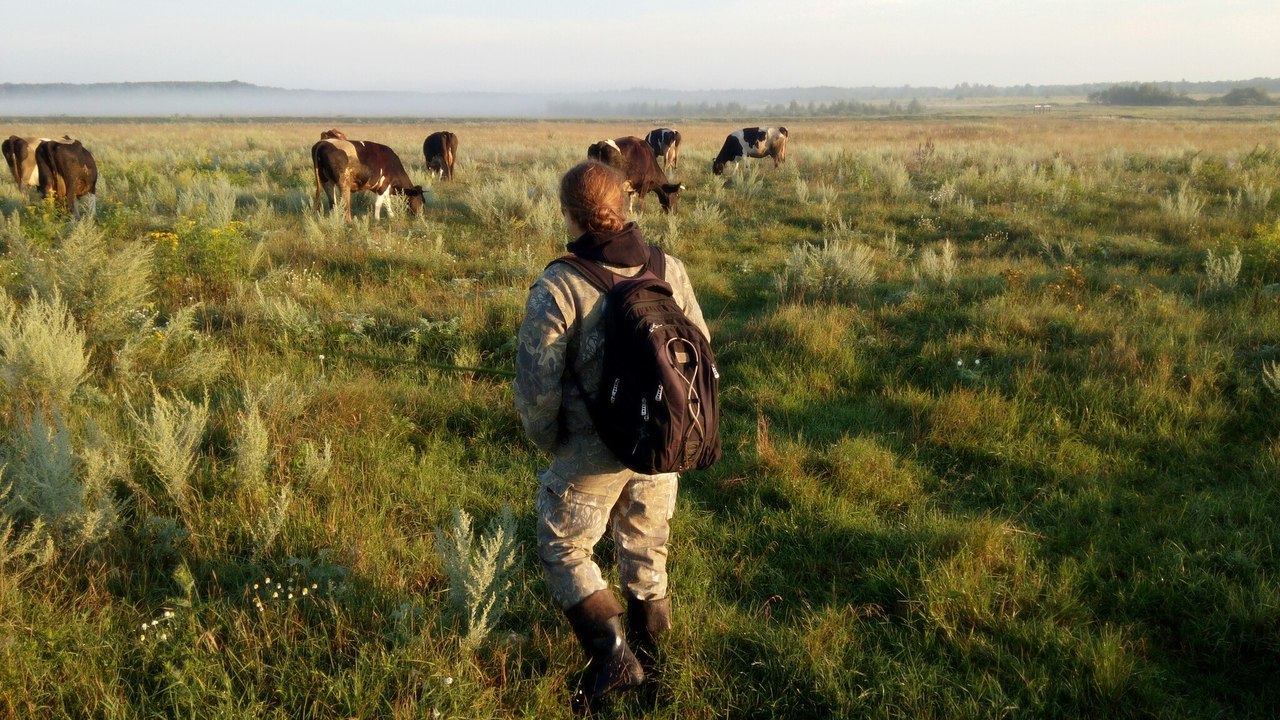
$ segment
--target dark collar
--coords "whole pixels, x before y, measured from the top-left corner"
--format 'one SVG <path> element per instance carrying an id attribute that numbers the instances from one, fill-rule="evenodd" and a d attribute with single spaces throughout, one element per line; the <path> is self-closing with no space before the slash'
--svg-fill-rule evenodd
<path id="1" fill-rule="evenodd" d="M 567 249 L 575 255 L 584 259 L 625 267 L 643 266 L 649 259 L 649 247 L 636 223 L 630 222 L 616 233 L 586 233 L 567 245 Z"/>

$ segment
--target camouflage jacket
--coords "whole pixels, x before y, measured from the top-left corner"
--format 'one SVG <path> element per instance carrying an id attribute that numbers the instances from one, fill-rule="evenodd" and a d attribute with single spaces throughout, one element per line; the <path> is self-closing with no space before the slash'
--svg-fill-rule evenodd
<path id="1" fill-rule="evenodd" d="M 603 361 L 602 294 L 576 270 L 563 263 L 556 263 L 547 268 L 530 289 L 523 321 L 519 330 L 516 362 L 515 405 L 528 438 L 541 449 L 557 457 L 584 454 L 611 456 L 598 439 L 582 394 L 574 377 L 574 372 L 586 393 L 593 396 L 599 385 Z M 710 334 L 682 262 L 668 254 L 664 279 L 673 287 L 675 301 L 710 340 Z M 604 266 L 623 276 L 635 276 L 641 267 Z"/>

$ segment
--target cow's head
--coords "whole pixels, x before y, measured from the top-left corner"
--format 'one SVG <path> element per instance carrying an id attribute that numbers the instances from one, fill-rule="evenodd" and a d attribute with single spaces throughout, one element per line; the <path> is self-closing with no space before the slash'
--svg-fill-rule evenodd
<path id="1" fill-rule="evenodd" d="M 718 160 L 713 161 L 712 171 L 714 175 L 719 175 L 723 174 L 726 165 L 725 161 L 717 159 Z"/>
<path id="2" fill-rule="evenodd" d="M 669 213 L 675 212 L 677 205 L 680 191 L 684 190 L 685 186 L 681 184 L 664 184 L 660 186 L 658 194 L 659 200 L 664 210 Z"/>
<path id="3" fill-rule="evenodd" d="M 424 191 L 421 185 L 414 185 L 414 186 L 404 189 L 403 193 L 408 202 L 408 211 L 411 215 L 416 216 L 422 213 L 425 204 Z"/>

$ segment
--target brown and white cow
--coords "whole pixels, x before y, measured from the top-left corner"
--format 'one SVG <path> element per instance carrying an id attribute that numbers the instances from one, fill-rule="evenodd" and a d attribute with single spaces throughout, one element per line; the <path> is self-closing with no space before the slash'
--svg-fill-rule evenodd
<path id="1" fill-rule="evenodd" d="M 712 172 L 716 175 L 722 174 L 727 163 L 732 162 L 736 165 L 744 156 L 754 158 L 772 157 L 776 167 L 785 160 L 785 155 L 788 132 L 785 127 L 748 127 L 734 132 L 727 136 L 725 143 L 713 162 Z"/>
<path id="2" fill-rule="evenodd" d="M 367 141 L 351 141 L 329 137 L 318 142 L 311 148 L 316 181 L 316 207 L 321 208 L 322 197 L 328 197 L 329 208 L 333 209 L 339 199 L 339 191 L 344 205 L 347 219 L 351 219 L 351 192 L 368 191 L 375 193 L 374 220 L 379 219 L 382 207 L 391 194 L 402 195 L 408 199 L 408 208 L 411 215 L 420 215 L 424 205 L 423 187 L 412 183 L 400 159 L 392 149 L 384 145 Z M 388 206 L 388 216 L 395 217 Z"/>
<path id="3" fill-rule="evenodd" d="M 95 161 L 90 152 L 77 140 L 71 140 L 64 135 L 64 139 L 42 140 L 35 151 L 41 196 L 47 198 L 52 197 L 60 200 L 64 208 L 74 216 L 79 217 L 78 199 L 83 197 L 88 207 L 88 214 L 93 215 L 96 209 L 96 185 L 98 173 Z"/>
<path id="4" fill-rule="evenodd" d="M 319 135 L 321 140 L 331 139 L 344 140 L 344 141 L 348 140 L 347 136 L 341 131 L 335 128 L 323 132 Z"/>
<path id="5" fill-rule="evenodd" d="M 657 128 L 647 134 L 645 140 L 652 150 L 656 158 L 664 158 L 664 168 L 668 173 L 675 170 L 678 162 L 681 137 L 679 132 L 670 128 Z"/>
<path id="6" fill-rule="evenodd" d="M 38 186 L 38 168 L 35 155 L 37 147 L 46 139 L 40 138 L 24 138 L 16 136 L 11 136 L 0 144 L 0 150 L 3 154 L 7 166 L 13 178 L 20 190 Z"/>
<path id="7" fill-rule="evenodd" d="M 458 139 L 455 133 L 448 131 L 439 131 L 431 134 L 424 141 L 423 150 L 428 170 L 437 173 L 439 178 L 443 180 L 453 180 L 453 170 L 458 148 Z"/>
<path id="8" fill-rule="evenodd" d="M 632 198 L 639 197 L 641 202 L 650 191 L 656 193 L 665 212 L 673 212 L 676 208 L 679 192 L 684 189 L 683 185 L 668 182 L 649 145 L 641 138 L 630 136 L 595 143 L 588 147 L 588 158 L 619 169 L 625 177 L 627 189 Z"/>

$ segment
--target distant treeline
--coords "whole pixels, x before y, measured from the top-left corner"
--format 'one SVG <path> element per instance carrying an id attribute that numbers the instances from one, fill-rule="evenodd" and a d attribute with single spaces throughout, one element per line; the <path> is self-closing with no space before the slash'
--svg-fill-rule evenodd
<path id="1" fill-rule="evenodd" d="M 763 115 L 778 117 L 886 116 L 922 113 L 926 108 L 919 100 L 913 99 L 905 105 L 894 99 L 886 103 L 873 103 L 850 100 L 802 103 L 795 100 L 788 102 L 749 107 L 739 102 L 662 103 L 650 102 L 614 103 L 603 101 L 588 102 L 574 101 L 557 101 L 548 103 L 548 113 L 553 116 L 566 117 L 715 117 L 720 118 L 753 117 Z"/>
<path id="2" fill-rule="evenodd" d="M 1089 102 L 1110 105 L 1150 106 L 1198 105 L 1196 104 L 1241 106 L 1250 105 L 1276 105 L 1277 101 L 1269 96 L 1263 88 L 1257 86 L 1231 89 L 1222 96 L 1199 101 L 1165 84 L 1145 83 L 1132 85 L 1116 85 L 1104 90 L 1088 94 Z"/>
<path id="3" fill-rule="evenodd" d="M 787 116 L 866 116 L 912 114 L 944 100 L 976 98 L 1023 98 L 1036 102 L 1053 97 L 1104 96 L 1114 88 L 1145 86 L 1121 83 L 1002 86 L 962 83 L 949 87 L 898 86 L 755 88 L 708 90 L 676 90 L 656 88 L 632 88 L 593 92 L 500 92 L 326 91 L 274 88 L 236 82 L 156 82 L 77 84 L 26 84 L 0 83 L 0 115 L 33 117 L 68 116 L 166 117 L 171 116 L 320 117 L 330 115 L 369 117 L 549 117 L 572 118 L 658 116 L 677 117 L 748 117 L 766 113 Z M 1220 95 L 1223 103 L 1260 103 L 1258 96 L 1234 91 L 1255 90 L 1263 95 L 1280 93 L 1280 78 L 1256 78 L 1244 81 L 1147 83 L 1174 98 L 1189 95 Z M 1158 104 L 1181 102 L 1160 97 Z"/>

